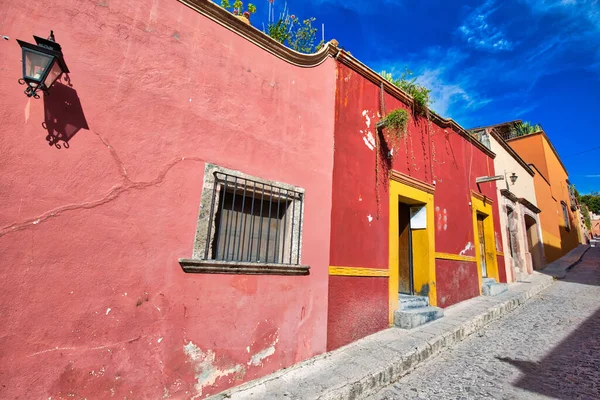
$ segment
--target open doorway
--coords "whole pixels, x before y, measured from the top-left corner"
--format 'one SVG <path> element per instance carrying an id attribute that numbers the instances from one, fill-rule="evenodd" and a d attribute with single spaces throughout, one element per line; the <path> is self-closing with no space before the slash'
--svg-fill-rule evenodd
<path id="1" fill-rule="evenodd" d="M 394 322 L 394 312 L 398 309 L 401 298 L 418 296 L 427 298 L 430 306 L 437 306 L 437 296 L 435 280 L 435 246 L 433 186 L 402 174 L 394 171 L 390 178 L 389 218 L 389 321 L 392 326 Z"/>
<path id="2" fill-rule="evenodd" d="M 533 267 L 534 270 L 538 270 L 542 268 L 542 264 L 540 246 L 541 248 L 538 231 L 538 226 L 535 219 L 525 213 L 524 220 L 525 218 L 526 233 L 529 253 L 531 254 Z"/>
<path id="3" fill-rule="evenodd" d="M 398 248 L 398 269 L 399 273 L 398 286 L 398 293 L 401 294 L 413 295 L 417 294 L 415 290 L 414 270 L 415 264 L 415 242 L 419 242 L 419 237 L 427 233 L 421 230 L 426 230 L 426 206 L 423 204 L 410 204 L 398 202 L 398 221 L 399 225 Z"/>
<path id="4" fill-rule="evenodd" d="M 487 271 L 486 254 L 486 244 L 484 226 L 484 221 L 486 216 L 480 213 L 477 213 L 477 231 L 479 242 L 479 254 L 480 260 L 481 274 L 484 279 L 488 277 Z"/>

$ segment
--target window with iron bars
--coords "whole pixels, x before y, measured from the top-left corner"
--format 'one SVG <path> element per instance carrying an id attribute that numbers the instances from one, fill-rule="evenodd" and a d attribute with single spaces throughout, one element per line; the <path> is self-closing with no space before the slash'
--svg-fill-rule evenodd
<path id="1" fill-rule="evenodd" d="M 178 260 L 185 272 L 240 274 L 261 274 L 308 275 L 310 266 L 301 264 L 302 252 L 302 239 L 304 208 L 304 189 L 284 183 L 265 180 L 211 164 L 206 164 L 201 203 L 192 258 Z"/>
<path id="2" fill-rule="evenodd" d="M 215 221 L 209 221 L 204 259 L 281 264 L 299 264 L 300 256 L 300 246 L 299 246 L 302 218 L 303 196 L 300 192 L 219 172 L 215 172 L 215 182 L 210 215 Z"/>

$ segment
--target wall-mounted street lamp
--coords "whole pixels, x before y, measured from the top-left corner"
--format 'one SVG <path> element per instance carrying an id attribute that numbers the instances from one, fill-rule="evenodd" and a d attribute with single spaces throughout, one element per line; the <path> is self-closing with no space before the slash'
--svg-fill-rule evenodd
<path id="1" fill-rule="evenodd" d="M 38 89 L 48 94 L 48 90 L 57 79 L 64 73 L 68 73 L 69 71 L 64 60 L 60 45 L 55 41 L 52 30 L 47 40 L 34 35 L 36 45 L 18 40 L 17 41 L 22 49 L 23 78 L 18 79 L 20 84 L 27 84 L 27 89 L 23 92 L 29 97 L 39 98 Z"/>
<path id="2" fill-rule="evenodd" d="M 514 171 L 510 177 L 510 180 L 513 186 L 515 184 L 518 178 L 518 177 Z"/>

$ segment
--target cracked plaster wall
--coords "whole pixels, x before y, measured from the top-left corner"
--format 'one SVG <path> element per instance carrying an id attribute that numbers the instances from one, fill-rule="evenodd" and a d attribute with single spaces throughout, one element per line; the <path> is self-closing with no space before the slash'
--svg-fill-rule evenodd
<path id="1" fill-rule="evenodd" d="M 330 59 L 317 68 L 296 68 L 264 52 L 179 3 L 165 0 L 91 1 L 59 0 L 28 3 L 9 0 L 0 3 L 0 31 L 11 39 L 0 43 L 0 119 L 3 139 L 0 143 L 0 234 L 1 280 L 0 309 L 4 321 L 0 330 L 0 398 L 107 398 L 201 398 L 325 351 L 326 300 L 330 226 L 332 151 L 333 111 L 334 100 L 335 66 Z M 176 259 L 192 255 L 205 163 L 211 162 L 267 179 L 298 185 L 306 190 L 302 260 L 311 266 L 311 275 L 303 277 L 202 275 L 184 274 Z M 21 71 L 21 51 L 14 39 L 32 40 L 31 34 L 46 37 L 51 28 L 62 47 L 89 129 L 82 129 L 69 141 L 69 148 L 50 147 L 45 139 L 43 99 L 26 99 L 17 80 Z"/>

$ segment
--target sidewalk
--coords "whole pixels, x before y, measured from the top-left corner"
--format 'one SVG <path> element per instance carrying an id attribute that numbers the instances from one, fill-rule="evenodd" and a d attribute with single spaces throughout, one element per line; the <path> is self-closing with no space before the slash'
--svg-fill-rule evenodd
<path id="1" fill-rule="evenodd" d="M 568 271 L 578 262 L 579 262 L 585 253 L 591 246 L 585 245 L 580 245 L 559 259 L 547 265 L 543 272 L 544 274 L 552 276 L 558 279 L 564 279 Z"/>
<path id="2" fill-rule="evenodd" d="M 541 292 L 552 284 L 554 277 L 536 272 L 525 280 L 511 284 L 508 291 L 495 297 L 479 297 L 465 301 L 445 309 L 445 316 L 441 319 L 408 331 L 397 328 L 390 328 L 367 337 L 331 352 L 326 353 L 262 378 L 231 389 L 210 398 L 215 399 L 255 399 L 259 400 L 274 399 L 317 399 L 321 400 L 338 399 L 357 399 L 375 392 L 399 379 L 420 363 L 476 332 L 493 320 L 512 311 L 533 296 Z"/>

